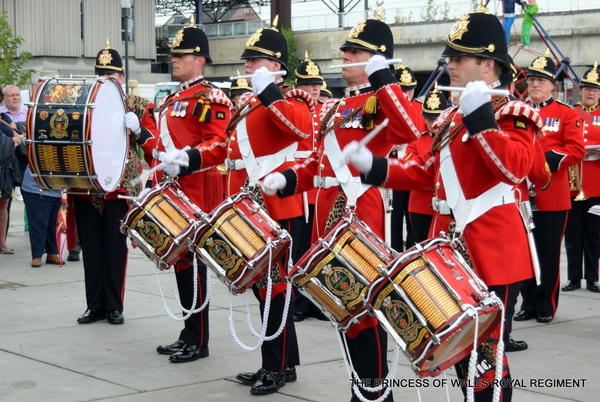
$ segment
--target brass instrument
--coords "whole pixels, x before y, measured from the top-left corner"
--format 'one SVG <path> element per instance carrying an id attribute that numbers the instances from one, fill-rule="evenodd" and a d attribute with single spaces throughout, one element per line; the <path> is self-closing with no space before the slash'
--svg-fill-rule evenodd
<path id="1" fill-rule="evenodd" d="M 578 193 L 574 200 L 577 201 L 582 201 L 587 199 L 583 191 L 581 184 L 581 178 L 580 169 L 579 165 L 573 165 L 568 167 L 569 181 L 570 187 L 570 191 L 577 191 Z"/>

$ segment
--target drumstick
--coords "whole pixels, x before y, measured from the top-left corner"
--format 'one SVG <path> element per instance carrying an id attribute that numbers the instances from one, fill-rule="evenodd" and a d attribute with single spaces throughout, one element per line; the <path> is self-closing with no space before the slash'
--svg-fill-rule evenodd
<path id="1" fill-rule="evenodd" d="M 340 69 L 356 67 L 362 67 L 366 66 L 369 62 L 359 62 L 357 63 L 352 63 L 337 65 L 330 65 L 329 68 L 332 69 Z M 384 61 L 389 65 L 394 64 L 398 64 L 402 63 L 402 59 L 391 59 Z"/>
<path id="2" fill-rule="evenodd" d="M 251 75 L 231 76 L 228 78 L 233 81 L 233 80 L 244 79 L 249 79 L 253 78 L 254 74 L 249 74 Z M 283 76 L 287 74 L 287 72 L 282 70 L 280 71 L 269 72 L 269 75 L 274 76 Z"/>
<path id="3" fill-rule="evenodd" d="M 133 95 L 134 89 L 138 87 L 138 81 L 136 80 L 131 79 L 129 80 L 128 81 L 129 95 Z"/>
<path id="4" fill-rule="evenodd" d="M 386 118 L 366 136 L 362 139 L 360 141 L 357 146 L 356 151 L 358 151 L 364 146 L 370 142 L 382 129 L 386 127 L 389 122 L 389 118 Z"/>
<path id="5" fill-rule="evenodd" d="M 487 89 L 483 91 L 485 94 L 501 96 L 507 96 L 511 93 L 508 90 L 504 89 Z M 465 91 L 466 87 L 441 86 L 437 86 L 437 90 L 440 91 L 452 91 L 461 92 Z"/>
<path id="6" fill-rule="evenodd" d="M 158 171 L 159 170 L 163 170 L 164 168 L 164 163 L 161 162 L 149 170 L 148 177 L 152 175 Z M 186 161 L 181 160 L 177 159 L 175 159 L 171 162 L 180 166 L 188 167 L 189 163 Z M 140 175 L 129 182 L 133 185 L 136 185 L 141 182 L 142 179 Z M 182 151 L 186 151 L 192 148 L 189 146 L 185 146 L 182 150 Z M 166 153 L 163 153 L 165 152 L 159 153 L 159 158 L 157 159 L 161 160 L 160 158 Z"/>

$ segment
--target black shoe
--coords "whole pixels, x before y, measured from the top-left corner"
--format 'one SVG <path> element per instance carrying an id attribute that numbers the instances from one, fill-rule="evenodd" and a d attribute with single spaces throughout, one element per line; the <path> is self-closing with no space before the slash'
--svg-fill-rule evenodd
<path id="1" fill-rule="evenodd" d="M 550 323 L 553 319 L 552 315 L 547 313 L 541 313 L 537 315 L 536 321 L 540 323 Z"/>
<path id="2" fill-rule="evenodd" d="M 528 344 L 524 341 L 515 341 L 510 335 L 508 340 L 505 344 L 505 346 L 504 350 L 507 352 L 522 351 L 527 349 L 528 348 Z"/>
<path id="3" fill-rule="evenodd" d="M 124 317 L 122 313 L 120 311 L 116 310 L 108 310 L 107 313 L 107 321 L 111 324 L 123 324 L 124 322 Z"/>
<path id="4" fill-rule="evenodd" d="M 285 386 L 286 382 L 285 378 L 286 376 L 284 371 L 280 373 L 266 370 L 262 370 L 261 374 L 250 390 L 251 394 L 258 395 L 265 395 L 274 393 L 278 391 L 281 387 Z"/>
<path id="5" fill-rule="evenodd" d="M 183 340 L 179 339 L 173 343 L 169 345 L 159 345 L 156 349 L 156 350 L 159 354 L 170 355 L 171 355 L 182 350 L 182 349 L 186 344 Z"/>
<path id="6" fill-rule="evenodd" d="M 580 289 L 581 287 L 580 281 L 574 281 L 568 280 L 565 285 L 561 288 L 561 290 L 566 292 L 569 291 L 573 291 L 577 289 Z"/>
<path id="7" fill-rule="evenodd" d="M 77 319 L 77 323 L 83 324 L 92 323 L 97 321 L 106 319 L 106 314 L 105 310 L 97 309 L 88 309 L 84 314 Z"/>
<path id="8" fill-rule="evenodd" d="M 186 343 L 180 351 L 176 352 L 169 357 L 169 361 L 176 363 L 189 362 L 194 361 L 201 358 L 208 357 L 209 353 L 208 346 L 203 346 L 193 345 Z"/>
<path id="9" fill-rule="evenodd" d="M 586 287 L 589 291 L 598 293 L 599 291 L 600 293 L 600 283 L 591 281 L 588 281 Z"/>
<path id="10" fill-rule="evenodd" d="M 254 385 L 259 378 L 263 371 L 266 371 L 263 367 L 256 372 L 244 372 L 240 373 L 235 377 L 245 385 Z M 296 382 L 297 376 L 295 366 L 293 367 L 287 367 L 285 370 L 285 379 L 286 383 Z"/>
<path id="11" fill-rule="evenodd" d="M 534 318 L 535 317 L 531 314 L 523 310 L 520 310 L 514 317 L 514 321 L 526 321 Z"/>
<path id="12" fill-rule="evenodd" d="M 71 252 L 70 250 L 68 257 L 67 256 L 67 261 L 79 261 L 80 259 L 80 254 L 78 251 L 74 250 L 72 250 Z"/>
<path id="13" fill-rule="evenodd" d="M 305 320 L 308 316 L 308 314 L 303 312 L 295 312 L 293 318 L 294 322 L 300 322 Z"/>
<path id="14" fill-rule="evenodd" d="M 319 312 L 314 315 L 314 316 L 317 320 L 326 321 L 330 321 L 328 317 L 322 312 Z"/>

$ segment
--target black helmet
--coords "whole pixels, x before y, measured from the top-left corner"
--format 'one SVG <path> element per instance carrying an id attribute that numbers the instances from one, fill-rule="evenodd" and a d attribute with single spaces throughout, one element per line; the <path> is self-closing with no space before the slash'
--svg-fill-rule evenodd
<path id="1" fill-rule="evenodd" d="M 408 91 L 412 89 L 416 88 L 417 84 L 416 78 L 414 74 L 410 68 L 404 66 L 403 62 L 395 72 L 394 76 L 403 90 Z"/>
<path id="2" fill-rule="evenodd" d="M 327 87 L 327 85 L 325 81 L 323 81 L 323 84 L 320 91 L 320 96 L 325 96 L 329 98 L 331 98 L 333 97 L 332 93 Z"/>
<path id="3" fill-rule="evenodd" d="M 392 32 L 388 25 L 381 20 L 381 9 L 376 19 L 369 19 L 359 22 L 350 32 L 345 42 L 339 49 L 343 51 L 348 48 L 355 48 L 367 50 L 376 54 L 384 56 L 387 59 L 392 59 L 394 50 L 394 41 Z"/>
<path id="4" fill-rule="evenodd" d="M 583 75 L 583 77 L 580 82 L 580 87 L 587 87 L 600 88 L 599 76 L 598 71 L 598 65 L 596 61 L 592 69 L 586 71 Z"/>
<path id="5" fill-rule="evenodd" d="M 106 47 L 97 54 L 95 66 L 95 75 L 108 74 L 114 73 L 116 72 L 123 73 L 123 63 L 120 54 L 116 50 L 111 48 L 108 39 L 106 39 Z"/>
<path id="6" fill-rule="evenodd" d="M 468 56 L 474 56 L 488 58 L 500 62 L 503 67 L 503 71 L 510 71 L 510 62 L 508 58 L 507 47 L 504 29 L 497 17 L 489 13 L 484 9 L 477 12 L 467 14 L 462 17 L 455 23 L 447 37 L 446 46 L 441 57 Z"/>
<path id="7" fill-rule="evenodd" d="M 308 58 L 308 54 L 306 51 L 305 56 L 305 60 L 299 63 L 295 71 L 295 77 L 296 75 L 295 84 L 298 85 L 323 84 L 324 82 L 323 78 L 321 75 L 321 71 L 317 63 L 315 63 Z"/>
<path id="8" fill-rule="evenodd" d="M 422 108 L 422 116 L 426 118 L 430 118 L 435 119 L 447 108 L 447 101 L 443 93 L 439 92 L 436 87 L 432 91 L 427 94 L 423 101 Z"/>
<path id="9" fill-rule="evenodd" d="M 288 46 L 285 37 L 276 28 L 278 17 L 276 16 L 273 22 L 273 26 L 270 28 L 262 28 L 260 29 L 252 35 L 245 45 L 245 49 L 240 59 L 261 58 L 265 58 L 280 62 L 287 73 L 286 77 L 290 72 L 288 65 Z"/>
<path id="10" fill-rule="evenodd" d="M 556 69 L 554 61 L 549 57 L 549 52 L 547 49 L 545 55 L 535 58 L 532 62 L 527 72 L 527 77 L 534 76 L 545 78 L 550 80 L 554 83 L 556 76 L 555 78 Z"/>
<path id="11" fill-rule="evenodd" d="M 182 28 L 184 29 L 179 30 L 173 42 L 173 45 L 170 51 L 170 55 L 184 55 L 189 54 L 206 57 L 206 64 L 211 64 L 212 60 L 209 53 L 209 43 L 206 34 L 199 28 L 195 26 L 193 16 L 193 14 L 190 18 L 189 26 Z"/>
<path id="12" fill-rule="evenodd" d="M 253 92 L 253 88 L 249 86 L 247 80 L 243 78 L 241 78 L 236 80 L 235 81 L 229 89 L 229 96 L 232 97 L 238 94 L 242 94 L 248 92 Z M 237 71 L 237 75 L 239 76 L 240 75 L 239 71 Z"/>

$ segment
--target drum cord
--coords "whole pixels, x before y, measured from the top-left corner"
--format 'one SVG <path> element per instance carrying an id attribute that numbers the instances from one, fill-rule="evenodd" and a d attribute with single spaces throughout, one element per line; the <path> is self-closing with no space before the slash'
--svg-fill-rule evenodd
<path id="1" fill-rule="evenodd" d="M 501 318 L 499 342 L 498 342 L 496 354 L 496 359 L 495 378 L 496 382 L 493 394 L 492 402 L 499 402 L 500 398 L 502 373 L 503 366 L 504 346 L 504 325 L 505 327 L 504 318 L 505 308 L 503 304 L 500 299 L 495 296 L 496 299 L 501 307 Z"/>
<path id="2" fill-rule="evenodd" d="M 248 291 L 246 295 L 247 324 L 250 329 L 253 336 L 259 338 L 259 342 L 253 347 L 248 346 L 241 341 L 237 335 L 233 319 L 232 296 L 230 292 L 229 301 L 230 311 L 229 322 L 231 333 L 236 343 L 243 349 L 247 351 L 256 351 L 266 341 L 270 341 L 280 336 L 287 322 L 287 318 L 290 304 L 292 283 L 289 280 L 286 287 L 286 299 L 281 323 L 277 331 L 272 336 L 266 336 L 267 327 L 268 323 L 271 304 L 272 285 L 271 270 L 273 269 L 272 262 L 272 256 L 273 244 L 270 239 L 267 239 L 267 246 L 269 250 L 269 269 L 267 273 L 267 288 L 265 304 L 263 312 L 263 320 L 260 335 L 254 328 L 251 322 L 250 307 L 249 309 Z M 292 264 L 291 255 L 293 240 L 290 240 L 288 265 Z"/>
<path id="3" fill-rule="evenodd" d="M 186 315 L 180 318 L 173 314 L 167 305 L 158 274 L 159 270 L 157 268 L 154 275 L 156 275 L 164 307 L 170 317 L 176 321 L 186 321 L 192 314 L 197 313 L 205 309 L 209 302 L 210 298 L 210 275 L 208 272 L 206 281 L 207 289 L 205 302 L 199 308 L 194 310 L 196 306 L 198 298 L 198 275 L 197 254 L 194 252 L 193 259 L 193 275 L 196 279 L 194 282 L 194 296 L 192 305 L 189 310 L 184 308 L 181 303 L 177 290 L 175 289 L 175 285 L 173 281 L 173 273 L 170 274 L 170 278 L 173 291 L 175 295 L 175 298 L 179 307 Z"/>
<path id="4" fill-rule="evenodd" d="M 347 370 L 350 379 L 360 379 L 359 375 L 354 369 L 346 339 L 340 330 L 336 322 L 334 326 L 336 330 L 340 347 L 344 356 L 344 360 Z M 352 389 L 354 393 L 361 402 L 381 402 L 385 400 L 392 390 L 392 386 L 387 386 L 381 385 L 374 387 L 361 386 L 361 388 L 369 392 L 378 392 L 385 388 L 385 390 L 382 396 L 374 400 L 366 399 L 362 394 L 357 383 L 353 381 Z M 400 349 L 398 344 L 396 342 L 394 350 L 394 354 L 391 365 L 391 369 L 385 379 L 384 383 L 390 383 L 395 377 L 398 364 L 399 354 Z"/>
<path id="5" fill-rule="evenodd" d="M 478 347 L 477 342 L 479 334 L 479 316 L 477 311 L 474 306 L 465 303 L 462 307 L 463 311 L 469 311 L 473 317 L 475 322 L 474 329 L 474 336 L 473 348 L 471 352 L 470 357 L 468 368 L 467 385 L 467 393 L 466 402 L 474 402 L 474 388 L 473 384 L 475 377 L 475 371 L 478 355 L 477 349 Z"/>

